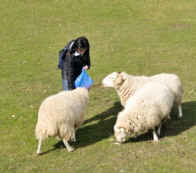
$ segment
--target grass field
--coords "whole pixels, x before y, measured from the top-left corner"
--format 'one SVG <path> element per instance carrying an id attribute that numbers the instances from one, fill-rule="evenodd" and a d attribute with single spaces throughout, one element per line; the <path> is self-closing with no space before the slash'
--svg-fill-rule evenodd
<path id="1" fill-rule="evenodd" d="M 121 0 L 106 1 L 80 0 L 76 1 L 68 0 L 38 0 L 30 1 L 0 0 L 0 16 L 1 20 L 0 35 L 1 48 L 0 53 L 0 108 L 0 173 L 132 173 L 196 173 L 196 40 L 196 2 L 192 0 Z M 131 139 L 126 143 L 120 146 L 114 144 L 113 127 L 117 114 L 121 109 L 118 96 L 113 89 L 103 89 L 100 83 L 104 76 L 114 71 L 125 71 L 131 74 L 140 75 L 151 75 L 162 72 L 175 73 L 180 76 L 184 87 L 183 107 L 184 117 L 179 120 L 174 118 L 166 123 L 159 144 L 154 144 L 150 133 L 141 136 L 136 139 Z M 54 137 L 44 141 L 42 148 L 44 154 L 36 157 L 37 142 L 34 135 L 34 130 L 37 119 L 37 112 L 40 104 L 45 97 L 60 91 L 62 87 L 61 82 L 60 72 L 57 68 L 57 58 L 58 52 L 68 41 L 82 35 L 88 36 L 91 46 L 91 55 L 92 67 L 89 73 L 95 82 L 90 92 L 90 102 L 87 110 L 86 121 L 77 132 L 77 142 L 72 145 L 77 149 L 70 154 Z"/>

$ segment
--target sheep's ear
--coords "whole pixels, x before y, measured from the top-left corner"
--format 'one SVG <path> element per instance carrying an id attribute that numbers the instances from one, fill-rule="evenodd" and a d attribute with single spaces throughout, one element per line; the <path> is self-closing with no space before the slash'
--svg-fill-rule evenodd
<path id="1" fill-rule="evenodd" d="M 125 72 L 121 72 L 120 74 L 123 80 L 126 80 L 128 76 L 129 75 Z"/>

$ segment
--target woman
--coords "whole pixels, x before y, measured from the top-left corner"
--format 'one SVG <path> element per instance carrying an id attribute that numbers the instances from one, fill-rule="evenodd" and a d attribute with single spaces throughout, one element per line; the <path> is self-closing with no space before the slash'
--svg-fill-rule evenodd
<path id="1" fill-rule="evenodd" d="M 74 82 L 78 76 L 79 76 L 82 71 L 83 67 L 86 70 L 90 68 L 90 46 L 87 38 L 85 37 L 78 37 L 77 39 L 73 40 L 70 41 L 62 51 L 60 51 L 59 61 L 59 65 L 58 66 L 61 70 L 63 85 L 63 89 L 66 90 L 70 90 L 75 88 Z"/>

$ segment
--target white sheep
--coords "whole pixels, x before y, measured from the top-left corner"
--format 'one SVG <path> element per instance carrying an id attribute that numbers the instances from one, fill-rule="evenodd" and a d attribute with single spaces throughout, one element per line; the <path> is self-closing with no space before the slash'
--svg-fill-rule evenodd
<path id="1" fill-rule="evenodd" d="M 118 142 L 123 143 L 121 142 L 125 142 L 127 137 L 132 136 L 130 137 L 135 137 L 141 134 L 143 134 L 152 129 L 153 131 L 153 137 L 154 141 L 158 141 L 158 137 L 156 133 L 156 129 L 158 126 L 158 134 L 160 135 L 161 122 L 162 124 L 163 120 L 169 119 L 169 115 L 174 102 L 175 97 L 172 91 L 165 85 L 155 82 L 150 82 L 146 84 L 145 84 L 142 88 L 136 91 L 134 95 L 127 100 L 127 102 L 126 106 L 118 115 L 114 128 L 115 136 Z"/>
<path id="2" fill-rule="evenodd" d="M 50 96 L 47 98 L 42 102 L 38 112 L 38 118 L 35 130 L 35 135 L 37 139 L 39 142 L 38 143 L 37 154 L 40 154 L 41 145 L 43 140 L 51 136 L 55 136 L 63 140 L 63 142 L 69 152 L 70 152 L 74 150 L 74 148 L 70 146 L 68 142 L 70 139 L 75 141 L 75 130 L 80 127 L 84 120 L 84 117 L 85 109 L 88 103 L 89 98 L 88 95 L 88 89 L 84 88 L 76 88 L 76 89 L 68 91 L 62 91 L 54 95 Z"/>
<path id="3" fill-rule="evenodd" d="M 167 86 L 171 89 L 175 96 L 175 104 L 178 108 L 179 115 L 180 119 L 183 116 L 181 104 L 182 100 L 183 90 L 182 84 L 179 77 L 177 75 L 173 74 L 163 73 L 152 76 L 138 76 L 130 75 L 125 72 L 113 72 L 105 77 L 102 81 L 103 86 L 106 87 L 111 87 L 115 88 L 116 91 L 120 98 L 122 106 L 126 107 L 125 106 L 127 101 L 130 96 L 133 96 L 136 91 L 142 87 L 147 83 L 153 81 L 159 82 L 166 85 Z"/>

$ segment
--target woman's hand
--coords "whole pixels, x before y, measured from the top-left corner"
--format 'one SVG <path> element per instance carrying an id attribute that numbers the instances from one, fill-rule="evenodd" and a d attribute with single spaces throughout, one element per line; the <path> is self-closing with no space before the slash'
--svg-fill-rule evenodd
<path id="1" fill-rule="evenodd" d="M 87 65 L 83 67 L 83 69 L 88 70 L 88 66 Z"/>

